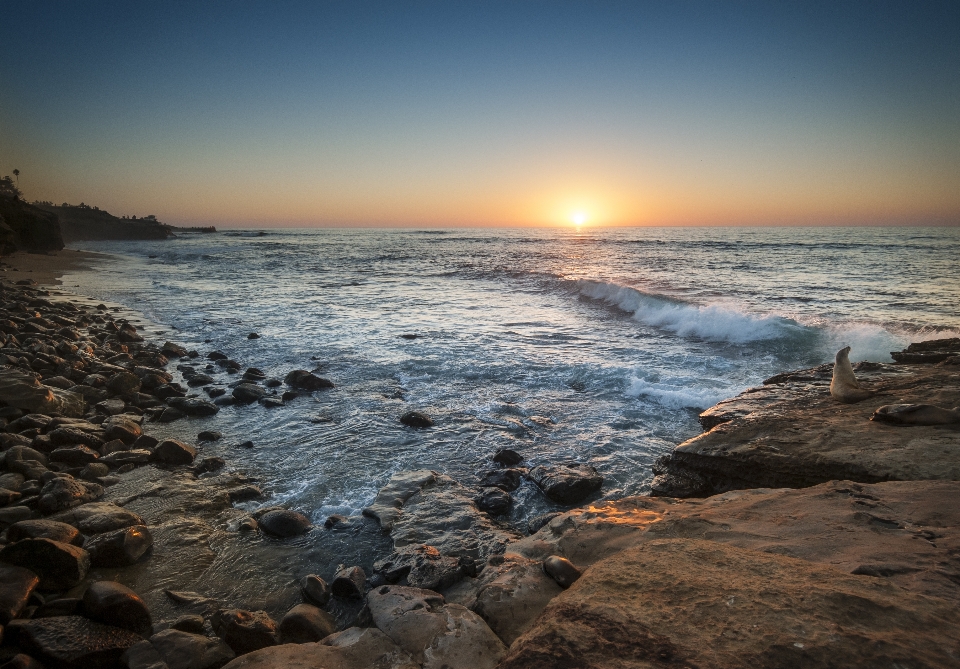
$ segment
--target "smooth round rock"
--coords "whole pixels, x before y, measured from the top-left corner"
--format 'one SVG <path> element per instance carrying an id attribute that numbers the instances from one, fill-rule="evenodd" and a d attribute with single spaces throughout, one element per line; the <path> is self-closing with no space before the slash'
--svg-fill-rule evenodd
<path id="1" fill-rule="evenodd" d="M 267 513 L 260 517 L 259 522 L 260 527 L 266 532 L 277 537 L 289 537 L 303 534 L 309 530 L 311 526 L 310 520 L 303 515 L 294 511 L 288 510 L 275 510 Z"/>
<path id="2" fill-rule="evenodd" d="M 337 631 L 336 621 L 333 616 L 315 606 L 308 604 L 298 604 L 286 613 L 278 626 L 280 643 L 306 643 L 317 642 Z"/>
<path id="3" fill-rule="evenodd" d="M 433 426 L 434 424 L 433 420 L 425 414 L 419 411 L 411 411 L 404 414 L 400 417 L 400 422 L 405 425 L 416 428 L 425 428 Z"/>
<path id="4" fill-rule="evenodd" d="M 580 578 L 581 572 L 568 559 L 558 556 L 550 556 L 543 561 L 543 569 L 546 574 L 550 576 L 563 588 L 569 588 L 574 582 Z"/>
<path id="5" fill-rule="evenodd" d="M 7 530 L 7 540 L 12 543 L 25 539 L 45 538 L 65 544 L 82 545 L 83 537 L 79 530 L 68 524 L 57 521 L 42 519 L 24 520 L 13 524 Z"/>
<path id="6" fill-rule="evenodd" d="M 252 383 L 241 383 L 233 389 L 232 394 L 236 401 L 241 403 L 248 404 L 255 402 L 263 398 L 267 392 L 264 388 Z"/>
<path id="7" fill-rule="evenodd" d="M 315 375 L 305 370 L 294 370 L 285 375 L 284 382 L 288 385 L 300 389 L 310 391 L 333 388 L 334 384 L 329 380 Z"/>
<path id="8" fill-rule="evenodd" d="M 143 525 L 136 525 L 97 535 L 86 543 L 85 548 L 90 554 L 92 565 L 96 567 L 119 567 L 131 565 L 140 560 L 153 545 L 152 535 L 147 527 Z"/>
<path id="9" fill-rule="evenodd" d="M 0 561 L 29 569 L 38 575 L 40 579 L 39 586 L 41 590 L 64 590 L 79 584 L 84 578 L 91 564 L 89 552 L 76 546 L 41 538 L 25 539 L 9 545 L 0 550 Z"/>
<path id="10" fill-rule="evenodd" d="M 343 569 L 337 573 L 331 585 L 332 594 L 337 597 L 346 598 L 362 598 L 364 594 L 366 579 L 365 571 L 358 566 Z"/>
<path id="11" fill-rule="evenodd" d="M 330 587 L 320 576 L 310 574 L 301 579 L 300 584 L 301 591 L 304 597 L 312 603 L 320 607 L 324 606 L 329 602 L 331 595 L 331 591 Z"/>
<path id="12" fill-rule="evenodd" d="M 178 440 L 172 439 L 168 439 L 159 443 L 154 451 L 154 456 L 159 460 L 167 464 L 176 465 L 192 464 L 197 454 L 196 448 Z"/>
<path id="13" fill-rule="evenodd" d="M 474 500 L 480 510 L 493 515 L 501 515 L 508 512 L 512 502 L 512 498 L 510 494 L 499 488 L 485 488 L 479 497 Z"/>
<path id="14" fill-rule="evenodd" d="M 224 641 L 238 656 L 277 644 L 277 629 L 276 624 L 265 611 L 250 611 L 238 609 L 218 610 L 211 619 L 214 628 Z"/>
<path id="15" fill-rule="evenodd" d="M 141 598 L 131 589 L 118 583 L 110 581 L 98 581 L 91 584 L 83 596 L 83 615 L 94 621 L 128 630 L 145 637 L 152 633 L 152 622 L 149 610 Z"/>
<path id="16" fill-rule="evenodd" d="M 514 450 L 508 449 L 500 449 L 493 455 L 493 461 L 496 463 L 506 467 L 512 467 L 520 464 L 523 460 L 522 456 Z"/>
<path id="17" fill-rule="evenodd" d="M 199 615 L 189 614 L 180 617 L 171 624 L 171 628 L 176 630 L 199 635 L 204 634 L 205 621 L 203 617 Z"/>
<path id="18" fill-rule="evenodd" d="M 198 441 L 219 441 L 222 437 L 222 432 L 209 430 L 200 432 L 197 437 Z"/>

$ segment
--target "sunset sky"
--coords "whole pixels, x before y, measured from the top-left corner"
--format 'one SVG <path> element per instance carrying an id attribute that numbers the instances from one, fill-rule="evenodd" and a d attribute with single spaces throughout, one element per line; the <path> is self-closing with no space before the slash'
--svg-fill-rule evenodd
<path id="1" fill-rule="evenodd" d="M 20 186 L 29 200 L 95 204 L 115 214 L 154 214 L 170 224 L 234 226 L 453 225 L 569 225 L 578 211 L 592 225 L 960 224 L 960 2 L 561 2 L 102 2 L 7 2 L 2 9 L 0 49 L 0 175 L 20 169 Z"/>

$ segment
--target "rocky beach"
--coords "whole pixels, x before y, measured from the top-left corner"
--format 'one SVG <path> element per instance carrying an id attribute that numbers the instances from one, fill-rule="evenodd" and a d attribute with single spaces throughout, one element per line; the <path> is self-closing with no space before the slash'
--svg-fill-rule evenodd
<path id="1" fill-rule="evenodd" d="M 652 495 L 594 501 L 603 479 L 589 464 L 561 461 L 529 468 L 521 454 L 505 448 L 492 453 L 479 483 L 465 483 L 433 470 L 398 471 L 360 516 L 332 515 L 319 525 L 293 508 L 256 504 L 263 496 L 255 471 L 245 471 L 243 455 L 254 443 L 223 444 L 219 432 L 203 429 L 204 420 L 227 406 L 276 406 L 335 387 L 336 380 L 293 368 L 281 380 L 234 360 L 228 350 L 188 350 L 131 311 L 66 293 L 51 284 L 59 263 L 93 261 L 66 256 L 12 256 L 0 291 L 0 416 L 6 425 L 0 435 L 0 624 L 0 667 L 128 667 L 134 669 L 245 667 L 383 668 L 960 666 L 960 510 L 960 423 L 895 424 L 876 414 L 881 405 L 930 405 L 950 409 L 960 404 L 960 340 L 925 341 L 895 355 L 902 362 L 855 364 L 856 377 L 875 394 L 859 403 L 842 404 L 829 395 L 833 364 L 778 375 L 700 414 L 704 431 L 656 462 Z M 523 479 L 563 508 L 517 526 L 502 515 Z M 400 418 L 409 430 L 431 429 L 431 416 L 409 412 Z"/>

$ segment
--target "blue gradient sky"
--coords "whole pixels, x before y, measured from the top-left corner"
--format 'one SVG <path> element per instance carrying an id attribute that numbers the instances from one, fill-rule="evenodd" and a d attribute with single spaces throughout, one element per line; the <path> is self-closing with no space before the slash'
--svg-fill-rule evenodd
<path id="1" fill-rule="evenodd" d="M 484 2 L 151 3 L 4 2 L 0 58 L 0 174 L 18 167 L 27 199 L 92 203 L 117 214 L 151 214 L 175 224 L 258 225 L 513 225 L 568 224 L 573 211 L 584 211 L 592 224 L 960 224 L 960 3 Z"/>

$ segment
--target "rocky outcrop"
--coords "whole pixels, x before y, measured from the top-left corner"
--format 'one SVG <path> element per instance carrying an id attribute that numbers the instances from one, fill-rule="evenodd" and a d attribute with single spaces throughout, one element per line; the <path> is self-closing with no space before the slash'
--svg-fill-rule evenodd
<path id="1" fill-rule="evenodd" d="M 58 217 L 53 213 L 25 203 L 18 199 L 0 196 L 0 218 L 4 224 L 0 231 L 0 253 L 9 253 L 15 250 L 34 252 L 56 251 L 64 248 L 64 242 Z"/>
<path id="2" fill-rule="evenodd" d="M 140 240 L 165 239 L 175 236 L 170 227 L 161 223 L 154 218 L 122 219 L 112 215 L 107 212 L 84 205 L 78 206 L 66 206 L 38 205 L 49 215 L 55 215 L 59 220 L 63 238 L 66 242 L 96 240 Z"/>

